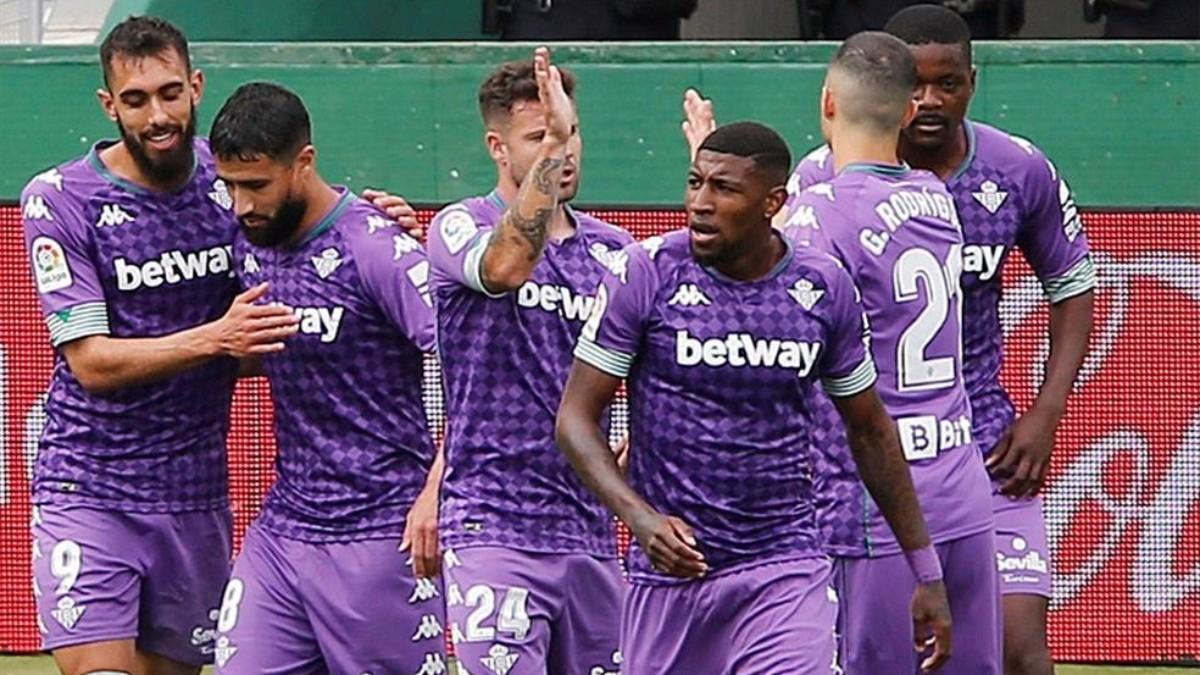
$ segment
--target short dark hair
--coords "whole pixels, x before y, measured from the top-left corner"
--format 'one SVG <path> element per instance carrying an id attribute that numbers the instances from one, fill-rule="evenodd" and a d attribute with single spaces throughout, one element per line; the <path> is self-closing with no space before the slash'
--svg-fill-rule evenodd
<path id="1" fill-rule="evenodd" d="M 268 82 L 253 82 L 241 85 L 222 106 L 213 123 L 210 133 L 211 148 L 217 156 L 226 159 L 235 158 L 250 162 L 262 156 L 279 161 L 291 161 L 311 140 L 311 126 L 309 114 L 299 96 L 283 86 Z"/>
<path id="2" fill-rule="evenodd" d="M 963 17 L 958 13 L 944 6 L 923 4 L 908 7 L 896 13 L 885 25 L 884 31 L 895 36 L 910 45 L 936 44 L 941 45 L 961 45 L 969 63 L 971 62 L 972 52 L 970 28 Z"/>
<path id="3" fill-rule="evenodd" d="M 539 99 L 533 60 L 522 60 L 505 63 L 490 73 L 481 85 L 478 94 L 478 102 L 482 119 L 487 124 L 498 115 L 506 115 L 510 113 L 514 104 L 521 102 L 535 101 Z M 559 67 L 562 78 L 563 88 L 568 97 L 573 99 L 576 82 L 574 75 L 567 69 Z"/>
<path id="4" fill-rule="evenodd" d="M 174 50 L 182 59 L 187 70 L 191 71 L 189 50 L 186 38 L 180 29 L 166 20 L 150 16 L 130 16 L 112 29 L 100 45 L 100 56 L 105 84 L 109 86 L 111 78 L 113 61 L 117 57 L 136 59 L 157 56 L 168 50 Z"/>
<path id="5" fill-rule="evenodd" d="M 777 180 L 782 184 L 791 168 L 791 154 L 786 142 L 775 130 L 761 123 L 750 121 L 743 121 L 722 125 L 705 138 L 698 150 L 732 155 L 751 159 L 757 169 L 773 180 Z"/>
<path id="6" fill-rule="evenodd" d="M 915 60 L 905 43 L 896 37 L 884 32 L 866 31 L 854 35 L 844 41 L 831 62 L 830 70 L 853 81 L 855 86 L 851 95 L 841 99 L 845 106 L 844 111 L 851 122 L 870 126 L 881 131 L 890 131 L 892 127 L 899 128 L 918 81 Z"/>

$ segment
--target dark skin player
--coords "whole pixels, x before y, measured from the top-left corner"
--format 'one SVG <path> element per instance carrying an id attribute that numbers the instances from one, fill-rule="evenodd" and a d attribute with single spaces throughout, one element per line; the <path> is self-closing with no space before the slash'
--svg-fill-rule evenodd
<path id="1" fill-rule="evenodd" d="M 786 200 L 785 177 L 760 170 L 751 158 L 700 150 L 689 171 L 686 201 L 693 258 L 734 280 L 749 281 L 765 277 L 785 255 L 785 246 L 770 221 Z M 600 426 L 601 415 L 615 395 L 621 380 L 576 359 L 569 377 L 557 420 L 556 439 L 582 480 L 630 529 L 658 571 L 682 578 L 702 578 L 709 569 L 691 527 L 678 517 L 658 512 L 627 483 Z M 851 449 L 864 482 L 905 550 L 916 550 L 931 544 L 892 420 L 872 387 L 854 396 L 833 399 L 847 427 Z M 922 666 L 930 671 L 949 658 L 951 650 L 950 614 L 943 583 L 918 584 L 911 604 L 917 650 L 934 649 Z"/>

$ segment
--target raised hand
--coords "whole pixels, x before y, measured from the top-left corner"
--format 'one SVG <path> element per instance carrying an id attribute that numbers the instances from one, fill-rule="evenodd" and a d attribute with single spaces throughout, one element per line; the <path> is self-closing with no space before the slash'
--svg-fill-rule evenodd
<path id="1" fill-rule="evenodd" d="M 703 142 L 716 128 L 716 121 L 711 100 L 705 99 L 694 89 L 690 88 L 685 92 L 683 104 L 685 119 L 681 126 L 690 151 L 690 158 L 694 160 L 700 146 Z"/>
<path id="2" fill-rule="evenodd" d="M 572 135 L 575 123 L 575 116 L 573 103 L 564 90 L 561 73 L 558 68 L 551 63 L 551 54 L 547 47 L 540 47 L 535 50 L 534 59 L 535 78 L 538 86 L 539 100 L 543 107 L 546 127 L 546 139 L 559 143 L 566 143 Z"/>
<path id="3" fill-rule="evenodd" d="M 254 304 L 258 300 L 265 297 L 268 287 L 266 282 L 245 291 L 237 296 L 224 316 L 211 324 L 220 353 L 237 358 L 265 354 L 281 351 L 284 347 L 284 341 L 298 331 L 299 320 L 291 309 L 280 305 Z"/>

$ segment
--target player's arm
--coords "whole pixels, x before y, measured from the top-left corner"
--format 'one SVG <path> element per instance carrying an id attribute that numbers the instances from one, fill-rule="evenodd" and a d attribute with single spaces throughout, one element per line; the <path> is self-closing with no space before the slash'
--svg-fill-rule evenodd
<path id="1" fill-rule="evenodd" d="M 540 101 L 545 111 L 545 134 L 532 168 L 523 181 L 517 196 L 509 206 L 491 236 L 481 260 L 480 279 L 488 293 L 497 294 L 515 290 L 527 281 L 544 250 L 551 220 L 558 206 L 559 187 L 569 139 L 574 132 L 575 125 L 573 104 L 563 89 L 561 73 L 551 64 L 549 50 L 543 47 L 535 52 L 534 63 Z"/>
<path id="2" fill-rule="evenodd" d="M 73 374 L 83 387 L 92 393 L 102 393 L 164 380 L 196 367 L 216 357 L 227 356 L 236 358 L 273 353 L 283 349 L 285 340 L 297 331 L 297 320 L 291 310 L 280 306 L 254 304 L 266 294 L 267 284 L 262 284 L 237 296 L 225 316 L 215 321 L 169 335 L 150 338 L 118 338 L 107 335 L 90 335 L 62 344 L 60 348 Z"/>
<path id="3" fill-rule="evenodd" d="M 1042 488 L 1048 469 L 1056 431 L 1066 408 L 1066 402 L 1087 352 L 1093 321 L 1095 274 L 1087 240 L 1071 191 L 1052 164 L 1038 153 L 1040 161 L 1027 177 L 1025 185 L 1028 207 L 1017 243 L 1040 279 L 1050 304 L 1049 336 L 1050 350 L 1044 366 L 1045 378 L 1035 402 L 1007 431 L 988 458 L 988 467 L 995 475 L 1008 478 L 1001 487 L 1002 493 L 1017 497 L 1036 495 Z"/>
<path id="4" fill-rule="evenodd" d="M 443 447 L 439 444 L 432 464 L 423 487 L 406 517 L 405 527 L 400 548 L 401 551 L 410 551 L 414 576 L 432 579 L 441 573 L 441 558 L 437 525 L 440 490 L 445 464 Z"/>
<path id="5" fill-rule="evenodd" d="M 847 273 L 839 267 L 828 279 L 826 310 L 830 326 L 826 339 L 827 348 L 822 361 L 822 385 L 838 410 L 846 429 L 849 446 L 861 479 L 901 546 L 918 583 L 912 599 L 912 611 L 915 645 L 918 651 L 934 648 L 922 664 L 924 670 L 936 670 L 951 654 L 951 618 L 939 558 L 932 544 L 895 425 L 875 390 L 876 370 L 868 349 L 869 335 L 858 293 Z"/>
<path id="6" fill-rule="evenodd" d="M 650 505 L 629 485 L 601 426 L 603 412 L 611 402 L 622 379 L 577 358 L 572 367 L 557 417 L 556 440 L 582 481 L 622 522 L 626 523 L 657 571 L 685 578 L 701 576 L 708 570 L 689 526 L 678 518 L 661 514 Z"/>

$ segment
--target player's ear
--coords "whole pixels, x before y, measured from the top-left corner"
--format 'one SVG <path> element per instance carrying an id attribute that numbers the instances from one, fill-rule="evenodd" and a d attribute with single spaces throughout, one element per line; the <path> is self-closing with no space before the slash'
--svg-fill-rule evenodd
<path id="1" fill-rule="evenodd" d="M 485 134 L 485 142 L 489 155 L 496 164 L 503 166 L 508 165 L 508 153 L 507 148 L 499 132 L 488 128 Z"/>
<path id="2" fill-rule="evenodd" d="M 832 120 L 836 112 L 836 107 L 833 95 L 827 84 L 822 86 L 820 98 L 820 113 L 822 119 Z"/>
<path id="3" fill-rule="evenodd" d="M 115 104 L 115 98 L 111 92 L 105 87 L 100 87 L 96 92 L 98 101 L 104 113 L 111 121 L 116 122 L 118 119 Z"/>
<path id="4" fill-rule="evenodd" d="M 196 69 L 192 71 L 189 79 L 191 86 L 192 106 L 198 106 L 202 98 L 205 84 L 205 78 L 201 70 Z"/>
<path id="5" fill-rule="evenodd" d="M 787 199 L 788 195 L 786 185 L 781 183 L 770 189 L 768 194 L 764 203 L 764 216 L 769 220 L 773 220 L 774 216 L 781 210 Z"/>
<path id="6" fill-rule="evenodd" d="M 313 173 L 316 157 L 316 148 L 311 144 L 306 144 L 300 151 L 295 158 L 294 163 L 301 178 L 306 179 Z"/>
<path id="7" fill-rule="evenodd" d="M 971 67 L 969 80 L 970 86 L 970 91 L 973 93 L 975 90 L 977 82 L 977 76 L 978 70 L 976 66 L 972 65 Z"/>

